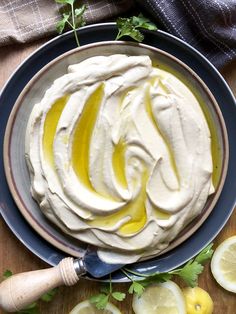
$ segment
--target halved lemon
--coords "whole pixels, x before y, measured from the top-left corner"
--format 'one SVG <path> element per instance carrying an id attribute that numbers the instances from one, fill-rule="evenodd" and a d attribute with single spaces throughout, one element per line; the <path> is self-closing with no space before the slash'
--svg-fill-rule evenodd
<path id="1" fill-rule="evenodd" d="M 89 302 L 89 300 L 85 300 L 85 301 L 79 303 L 73 308 L 69 314 L 121 314 L 120 310 L 114 305 L 112 303 L 108 303 L 105 309 L 104 310 L 100 310 L 95 307 L 94 305 Z"/>
<path id="2" fill-rule="evenodd" d="M 186 314 L 186 309 L 185 300 L 182 292 L 178 285 L 171 281 L 151 285 L 145 289 L 141 297 L 134 295 L 133 300 L 133 304 L 132 304 L 135 314 L 154 314 L 158 313 L 159 314 Z"/>
<path id="3" fill-rule="evenodd" d="M 216 249 L 213 255 L 211 262 L 211 270 L 214 277 L 217 282 L 225 289 L 232 292 L 236 293 L 236 236 L 232 236 L 221 243 Z"/>
<path id="4" fill-rule="evenodd" d="M 188 287 L 183 289 L 183 293 L 185 298 L 187 311 L 187 314 L 212 314 L 213 312 L 213 302 L 208 292 L 203 289 L 199 287 L 196 287 L 192 288 Z"/>

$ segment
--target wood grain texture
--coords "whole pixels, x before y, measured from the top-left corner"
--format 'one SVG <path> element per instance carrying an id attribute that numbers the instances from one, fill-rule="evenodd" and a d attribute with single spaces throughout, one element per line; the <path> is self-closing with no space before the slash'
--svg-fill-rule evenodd
<path id="1" fill-rule="evenodd" d="M 26 271 L 35 270 L 47 267 L 47 265 L 32 254 L 12 233 L 5 223 L 0 217 L 0 275 L 7 269 L 11 269 L 13 273 L 17 273 Z M 85 280 L 80 280 L 78 284 L 72 287 L 61 287 L 59 291 L 52 302 L 48 303 L 40 302 L 40 314 L 67 314 L 77 303 L 86 299 L 92 295 L 98 293 L 99 289 L 99 283 Z M 208 264 L 200 277 L 199 286 L 208 291 L 212 297 L 214 302 L 214 314 L 231 314 L 236 313 L 236 295 L 228 292 L 221 288 L 215 281 L 212 276 Z M 15 69 L 26 57 L 43 43 L 43 41 L 25 45 L 17 45 L 6 47 L 0 49 L 0 89 Z M 236 235 L 236 213 L 235 211 L 226 225 L 215 240 L 215 246 L 219 245 L 223 240 L 232 235 Z M 236 95 L 236 63 L 233 63 L 222 71 L 223 75 Z M 113 302 L 119 307 L 123 314 L 133 314 L 131 305 L 133 297 L 129 296 L 121 303 Z M 115 290 L 120 290 L 127 293 L 128 284 L 115 284 Z"/>

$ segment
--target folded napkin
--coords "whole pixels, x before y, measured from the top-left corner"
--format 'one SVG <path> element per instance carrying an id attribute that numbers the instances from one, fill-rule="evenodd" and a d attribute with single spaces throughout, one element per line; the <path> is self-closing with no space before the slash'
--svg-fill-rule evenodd
<path id="1" fill-rule="evenodd" d="M 88 24 L 97 22 L 110 20 L 125 13 L 128 15 L 132 15 L 132 8 L 136 12 L 140 11 L 145 15 L 149 14 L 156 23 L 161 28 L 173 34 L 192 45 L 200 51 L 214 64 L 219 68 L 236 59 L 236 0 L 133 0 L 86 0 L 77 2 L 86 4 L 87 8 L 85 15 L 85 19 Z M 55 26 L 60 17 L 59 10 L 60 6 L 53 0 L 0 0 L 0 46 L 16 42 L 24 43 L 42 37 L 48 36 L 56 33 Z"/>

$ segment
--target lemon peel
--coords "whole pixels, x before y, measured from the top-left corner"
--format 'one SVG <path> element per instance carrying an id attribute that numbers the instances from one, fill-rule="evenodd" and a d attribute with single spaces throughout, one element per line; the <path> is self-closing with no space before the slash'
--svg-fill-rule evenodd
<path id="1" fill-rule="evenodd" d="M 162 314 L 186 314 L 186 310 L 185 301 L 183 294 L 181 290 L 177 284 L 171 281 L 167 281 L 167 282 L 155 284 L 151 285 L 146 288 L 141 296 L 134 295 L 132 304 L 135 314 L 157 314 L 155 313 Z"/>
<path id="2" fill-rule="evenodd" d="M 118 308 L 114 305 L 112 303 L 108 302 L 105 309 L 104 310 L 100 310 L 95 307 L 94 305 L 89 302 L 89 300 L 85 300 L 85 301 L 79 303 L 71 310 L 69 314 L 122 314 Z"/>
<path id="3" fill-rule="evenodd" d="M 213 302 L 209 294 L 203 289 L 199 287 L 196 287 L 192 288 L 188 287 L 183 289 L 183 293 L 185 298 L 187 311 L 187 314 L 212 314 L 213 312 Z"/>
<path id="4" fill-rule="evenodd" d="M 213 255 L 211 262 L 211 271 L 216 281 L 225 289 L 232 292 L 236 293 L 236 236 L 232 236 L 221 243 L 216 249 Z"/>

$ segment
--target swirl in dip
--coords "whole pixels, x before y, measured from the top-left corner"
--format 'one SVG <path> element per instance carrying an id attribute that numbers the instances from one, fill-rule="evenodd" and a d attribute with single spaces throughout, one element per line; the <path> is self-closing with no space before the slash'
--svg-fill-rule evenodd
<path id="1" fill-rule="evenodd" d="M 107 262 L 122 263 L 132 262 L 156 255 L 166 247 L 191 220 L 201 212 L 209 195 L 215 191 L 212 182 L 212 171 L 211 136 L 206 120 L 197 99 L 186 85 L 170 73 L 152 66 L 151 59 L 147 56 L 130 56 L 118 55 L 92 57 L 78 64 L 69 66 L 68 73 L 56 80 L 46 92 L 41 102 L 34 106 L 28 123 L 26 135 L 26 157 L 31 177 L 31 192 L 44 214 L 66 233 L 80 240 L 97 246 L 100 258 Z"/>

